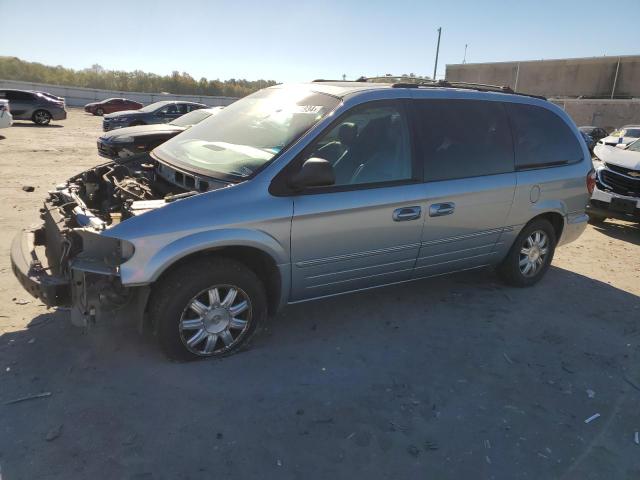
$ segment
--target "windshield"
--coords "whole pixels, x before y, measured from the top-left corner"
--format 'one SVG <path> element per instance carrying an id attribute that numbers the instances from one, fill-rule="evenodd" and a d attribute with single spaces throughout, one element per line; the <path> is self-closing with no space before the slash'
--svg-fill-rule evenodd
<path id="1" fill-rule="evenodd" d="M 168 123 L 171 125 L 182 127 L 189 127 L 198 123 L 205 119 L 213 114 L 217 114 L 220 109 L 198 109 L 184 115 Z"/>
<path id="2" fill-rule="evenodd" d="M 160 101 L 162 102 L 156 102 L 148 105 L 138 110 L 141 112 L 150 113 L 151 113 L 171 102 Z"/>
<path id="3" fill-rule="evenodd" d="M 640 138 L 640 128 L 626 128 L 618 130 L 612 132 L 611 136 L 623 137 Z"/>
<path id="4" fill-rule="evenodd" d="M 214 177 L 229 177 L 239 179 L 248 177 L 270 161 L 284 148 L 298 138 L 338 105 L 340 100 L 331 96 L 313 92 L 305 87 L 285 87 L 264 89 L 240 100 L 223 109 L 220 113 L 209 118 L 156 148 L 153 153 L 160 159 Z"/>
<path id="5" fill-rule="evenodd" d="M 628 152 L 629 151 L 640 152 L 640 140 L 636 140 L 627 147 Z"/>

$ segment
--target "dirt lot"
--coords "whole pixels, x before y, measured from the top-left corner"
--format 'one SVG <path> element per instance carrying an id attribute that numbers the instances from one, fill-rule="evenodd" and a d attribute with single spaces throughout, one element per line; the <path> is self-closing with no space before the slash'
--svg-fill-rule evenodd
<path id="1" fill-rule="evenodd" d="M 522 290 L 503 287 L 490 270 L 445 277 L 293 307 L 280 314 L 251 350 L 220 361 L 174 364 L 166 361 L 150 335 L 138 336 L 133 324 L 101 325 L 87 333 L 70 325 L 66 312 L 49 310 L 24 292 L 12 275 L 9 259 L 10 240 L 21 227 L 35 222 L 42 197 L 49 187 L 98 161 L 95 144 L 101 120 L 74 109 L 67 120 L 43 129 L 23 122 L 0 132 L 0 205 L 0 463 L 3 480 L 51 478 L 59 479 L 316 478 L 353 478 L 640 479 L 640 447 L 633 439 L 640 426 L 640 228 L 619 221 L 589 229 L 579 241 L 560 249 L 546 278 L 537 287 Z M 42 391 L 52 396 L 11 404 L 4 402 Z M 35 193 L 23 192 L 23 185 L 36 186 Z M 586 425 L 585 420 L 598 412 L 601 416 Z"/>

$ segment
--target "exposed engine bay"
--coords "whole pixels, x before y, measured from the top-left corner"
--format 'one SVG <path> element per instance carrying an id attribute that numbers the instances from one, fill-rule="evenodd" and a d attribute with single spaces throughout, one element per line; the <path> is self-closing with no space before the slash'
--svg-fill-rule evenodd
<path id="1" fill-rule="evenodd" d="M 167 205 L 172 202 L 210 190 L 225 187 L 228 183 L 178 170 L 144 155 L 124 162 L 111 162 L 99 165 L 73 177 L 50 192 L 41 210 L 42 226 L 23 232 L 12 245 L 12 258 L 14 270 L 26 289 L 49 306 L 70 306 L 73 324 L 87 326 L 104 316 L 111 318 L 120 314 L 127 315 L 133 311 L 140 319 L 150 288 L 146 287 L 127 288 L 120 283 L 119 266 L 134 254 L 135 248 L 132 243 L 103 234 L 110 228 L 133 217 Z"/>
<path id="2" fill-rule="evenodd" d="M 66 226 L 70 228 L 83 227 L 92 227 L 99 230 L 114 225 L 131 217 L 165 205 L 172 201 L 199 193 L 176 182 L 174 178 L 185 178 L 183 173 L 174 173 L 172 182 L 167 178 L 168 168 L 163 169 L 165 176 L 159 174 L 158 162 L 147 156 L 123 163 L 110 163 L 99 165 L 72 178 L 52 192 L 47 203 L 64 211 L 70 223 Z"/>

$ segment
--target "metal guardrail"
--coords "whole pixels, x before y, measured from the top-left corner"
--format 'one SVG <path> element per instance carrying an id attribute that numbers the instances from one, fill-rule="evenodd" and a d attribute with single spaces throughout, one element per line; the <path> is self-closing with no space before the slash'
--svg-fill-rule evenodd
<path id="1" fill-rule="evenodd" d="M 29 82 L 0 79 L 0 88 L 44 91 L 59 96 L 64 97 L 67 105 L 74 107 L 81 107 L 88 103 L 102 100 L 113 97 L 120 98 L 127 98 L 144 104 L 148 104 L 164 100 L 182 100 L 203 103 L 210 106 L 226 106 L 238 99 L 234 97 L 214 96 L 184 95 L 142 92 L 133 92 L 109 90 L 95 89 Z"/>

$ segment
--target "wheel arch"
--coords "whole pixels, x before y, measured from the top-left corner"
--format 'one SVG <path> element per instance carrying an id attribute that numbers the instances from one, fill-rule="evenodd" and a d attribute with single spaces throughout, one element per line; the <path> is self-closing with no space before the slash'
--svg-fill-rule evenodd
<path id="1" fill-rule="evenodd" d="M 548 212 L 541 213 L 530 219 L 525 226 L 537 220 L 544 219 L 548 221 L 553 226 L 556 237 L 556 243 L 559 243 L 562 233 L 564 229 L 564 216 L 557 211 L 546 211 Z"/>
<path id="2" fill-rule="evenodd" d="M 281 304 L 281 300 L 283 284 L 281 272 L 273 256 L 262 249 L 253 246 L 243 245 L 227 245 L 225 246 L 214 246 L 193 252 L 178 259 L 169 265 L 160 273 L 151 286 L 152 289 L 179 267 L 186 263 L 197 262 L 205 258 L 216 256 L 228 258 L 238 261 L 254 272 L 262 282 L 266 291 L 268 303 L 269 314 L 276 314 Z"/>

